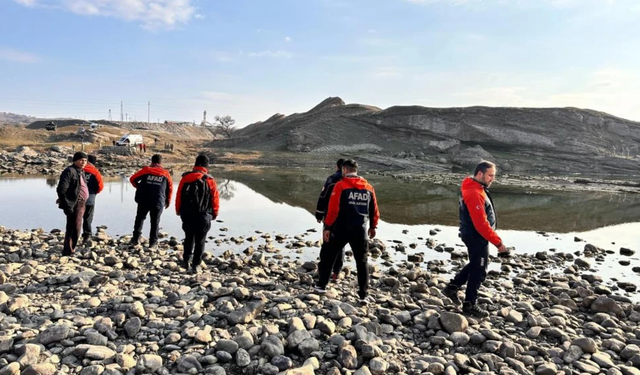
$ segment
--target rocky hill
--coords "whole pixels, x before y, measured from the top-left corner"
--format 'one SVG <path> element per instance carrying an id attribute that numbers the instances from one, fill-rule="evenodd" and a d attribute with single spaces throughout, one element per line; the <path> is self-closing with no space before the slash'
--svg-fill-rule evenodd
<path id="1" fill-rule="evenodd" d="M 30 116 L 23 115 L 7 112 L 0 112 L 0 124 L 22 124 L 29 123 L 35 120 L 35 118 Z"/>
<path id="2" fill-rule="evenodd" d="M 263 122 L 255 123 L 237 131 L 230 139 L 214 141 L 211 146 L 267 151 L 286 151 L 353 155 L 363 159 L 404 169 L 457 168 L 467 169 L 483 158 L 496 161 L 502 170 L 523 173 L 527 172 L 598 173 L 628 175 L 634 173 L 638 166 L 640 123 L 627 120 L 597 111 L 573 108 L 502 108 L 480 107 L 454 108 L 429 108 L 418 106 L 396 106 L 385 109 L 357 104 L 346 104 L 339 98 L 328 98 L 308 112 L 286 116 L 277 114 Z"/>

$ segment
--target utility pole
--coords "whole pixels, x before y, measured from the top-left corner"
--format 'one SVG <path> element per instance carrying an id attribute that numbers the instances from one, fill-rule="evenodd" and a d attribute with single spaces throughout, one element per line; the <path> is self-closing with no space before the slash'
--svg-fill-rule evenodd
<path id="1" fill-rule="evenodd" d="M 148 125 L 150 125 L 150 101 L 148 101 Z"/>
<path id="2" fill-rule="evenodd" d="M 120 122 L 123 122 L 124 119 L 123 114 L 123 103 L 121 100 L 121 105 L 120 118 Z"/>

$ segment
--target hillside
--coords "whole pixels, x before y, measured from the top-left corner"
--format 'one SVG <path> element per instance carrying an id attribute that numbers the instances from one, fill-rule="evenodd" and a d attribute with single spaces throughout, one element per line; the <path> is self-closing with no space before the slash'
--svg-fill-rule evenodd
<path id="1" fill-rule="evenodd" d="M 0 112 L 0 124 L 24 124 L 29 123 L 35 120 L 35 117 L 28 116 L 24 115 L 16 114 L 8 112 Z"/>
<path id="2" fill-rule="evenodd" d="M 265 151 L 286 151 L 353 155 L 368 161 L 403 169 L 435 169 L 440 168 L 467 169 L 483 158 L 495 160 L 503 170 L 518 172 L 604 173 L 625 175 L 634 174 L 638 164 L 640 133 L 640 123 L 627 120 L 597 111 L 573 108 L 502 108 L 480 107 L 454 108 L 431 108 L 416 106 L 396 106 L 383 110 L 376 107 L 357 104 L 346 104 L 339 98 L 329 98 L 307 112 L 288 116 L 276 115 L 263 122 L 255 123 L 237 131 L 230 139 L 213 141 L 210 146 Z"/>

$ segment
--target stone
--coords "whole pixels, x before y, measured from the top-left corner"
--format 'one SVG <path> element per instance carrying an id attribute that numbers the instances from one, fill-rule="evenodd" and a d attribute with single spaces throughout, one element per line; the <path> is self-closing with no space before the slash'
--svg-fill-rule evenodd
<path id="1" fill-rule="evenodd" d="M 440 322 L 445 331 L 449 333 L 465 331 L 468 327 L 468 323 L 467 318 L 460 314 L 443 311 L 440 316 Z"/>
<path id="2" fill-rule="evenodd" d="M 271 335 L 266 337 L 263 341 L 261 345 L 261 349 L 264 354 L 268 357 L 272 358 L 278 356 L 283 355 L 285 350 L 282 341 L 276 336 Z"/>
<path id="3" fill-rule="evenodd" d="M 245 349 L 239 348 L 237 352 L 236 353 L 236 364 L 237 366 L 242 368 L 247 366 L 251 363 L 251 359 L 250 355 Z"/>
<path id="4" fill-rule="evenodd" d="M 144 354 L 139 357 L 136 366 L 137 371 L 145 373 L 152 373 L 156 371 L 162 367 L 163 363 L 162 357 L 158 355 L 152 354 Z"/>
<path id="5" fill-rule="evenodd" d="M 261 302 L 250 302 L 246 304 L 243 308 L 236 310 L 229 314 L 227 318 L 230 324 L 234 325 L 239 324 L 245 324 L 250 323 L 254 319 L 260 314 L 261 314 L 265 306 L 264 302 L 260 301 Z"/>
<path id="6" fill-rule="evenodd" d="M 280 370 L 278 371 L 283 371 L 289 369 L 293 366 L 293 361 L 288 357 L 281 355 L 280 355 L 273 357 L 271 360 L 271 364 L 275 366 Z"/>
<path id="7" fill-rule="evenodd" d="M 197 359 L 197 358 L 192 355 L 187 355 L 180 358 L 177 362 L 177 368 L 179 372 L 187 373 L 191 371 L 189 370 L 195 369 L 195 371 L 200 372 L 204 369 Z"/>
<path id="8" fill-rule="evenodd" d="M 12 348 L 14 343 L 14 339 L 12 337 L 8 336 L 0 336 L 0 353 L 4 353 L 9 352 Z"/>
<path id="9" fill-rule="evenodd" d="M 355 348 L 351 345 L 344 345 L 340 350 L 339 355 L 339 359 L 341 364 L 348 369 L 355 369 L 357 366 L 357 353 Z"/>
<path id="10" fill-rule="evenodd" d="M 92 345 L 88 345 L 89 348 L 84 355 L 85 358 L 98 360 L 110 359 L 116 356 L 116 352 L 109 348 L 108 347 Z"/>
<path id="11" fill-rule="evenodd" d="M 39 340 L 41 344 L 46 345 L 52 343 L 61 341 L 68 338 L 71 331 L 69 326 L 62 324 L 56 325 L 48 328 L 44 331 L 40 333 Z"/>
<path id="12" fill-rule="evenodd" d="M 605 296 L 599 296 L 590 306 L 592 312 L 601 312 L 612 313 L 620 317 L 626 316 L 623 310 L 616 301 L 612 299 Z"/>
<path id="13" fill-rule="evenodd" d="M 105 371 L 105 367 L 101 365 L 89 365 L 91 366 L 84 367 L 80 373 L 80 375 L 101 375 Z"/>
<path id="14" fill-rule="evenodd" d="M 385 374 L 389 367 L 389 364 L 384 360 L 380 358 L 372 358 L 369 362 L 369 369 L 373 375 L 381 375 Z"/>
<path id="15" fill-rule="evenodd" d="M 546 363 L 542 364 L 536 368 L 536 374 L 539 375 L 556 375 L 558 371 L 557 369 L 557 365 L 554 363 Z"/>
<path id="16" fill-rule="evenodd" d="M 571 343 L 571 345 L 575 345 L 581 348 L 584 353 L 596 353 L 598 349 L 595 340 L 585 337 L 575 338 Z"/>
<path id="17" fill-rule="evenodd" d="M 129 338 L 134 338 L 140 331 L 142 327 L 142 323 L 140 318 L 139 317 L 135 317 L 130 319 L 125 323 L 124 328 L 124 329 L 126 333 Z"/>
<path id="18" fill-rule="evenodd" d="M 301 342 L 298 346 L 298 351 L 305 357 L 309 356 L 312 353 L 320 350 L 320 345 L 318 341 L 314 338 L 309 338 Z"/>
<path id="19" fill-rule="evenodd" d="M 0 375 L 20 375 L 20 364 L 17 362 L 12 362 L 0 369 Z"/>
<path id="20" fill-rule="evenodd" d="M 131 305 L 129 309 L 130 314 L 137 317 L 141 318 L 146 316 L 146 312 L 143 305 L 140 301 L 137 301 L 132 304 Z"/>
<path id="21" fill-rule="evenodd" d="M 640 349 L 638 345 L 632 344 L 628 344 L 630 345 L 625 346 L 623 350 L 620 353 L 620 357 L 625 360 L 627 360 L 631 358 L 635 355 L 640 353 Z"/>
<path id="22" fill-rule="evenodd" d="M 137 363 L 135 359 L 131 356 L 127 354 L 119 353 L 114 357 L 116 362 L 122 369 L 126 371 L 135 367 Z"/>
<path id="23" fill-rule="evenodd" d="M 31 365 L 22 371 L 21 375 L 54 375 L 56 372 L 56 368 L 54 364 L 50 363 L 43 363 L 39 364 L 35 364 Z"/>
<path id="24" fill-rule="evenodd" d="M 236 341 L 223 339 L 217 342 L 216 346 L 216 350 L 223 351 L 227 352 L 233 355 L 234 354 L 238 351 L 239 347 L 238 343 Z"/>
<path id="25" fill-rule="evenodd" d="M 301 367 L 293 369 L 288 370 L 285 374 L 286 375 L 314 375 L 315 373 L 313 366 L 309 365 L 306 365 Z"/>

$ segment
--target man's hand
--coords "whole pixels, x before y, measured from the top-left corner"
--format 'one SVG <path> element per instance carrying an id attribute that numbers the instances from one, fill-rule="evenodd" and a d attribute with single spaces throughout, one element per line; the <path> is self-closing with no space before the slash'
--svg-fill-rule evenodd
<path id="1" fill-rule="evenodd" d="M 323 241 L 328 243 L 330 238 L 330 231 L 328 230 L 324 230 L 323 235 Z"/>
<path id="2" fill-rule="evenodd" d="M 168 201 L 165 205 L 165 209 L 168 209 L 170 205 L 170 204 Z"/>
<path id="3" fill-rule="evenodd" d="M 375 238 L 376 234 L 376 229 L 374 228 L 369 228 L 368 233 L 369 238 L 371 239 Z"/>
<path id="4" fill-rule="evenodd" d="M 503 244 L 501 244 L 498 248 L 498 253 L 505 253 L 509 251 L 505 245 Z"/>

